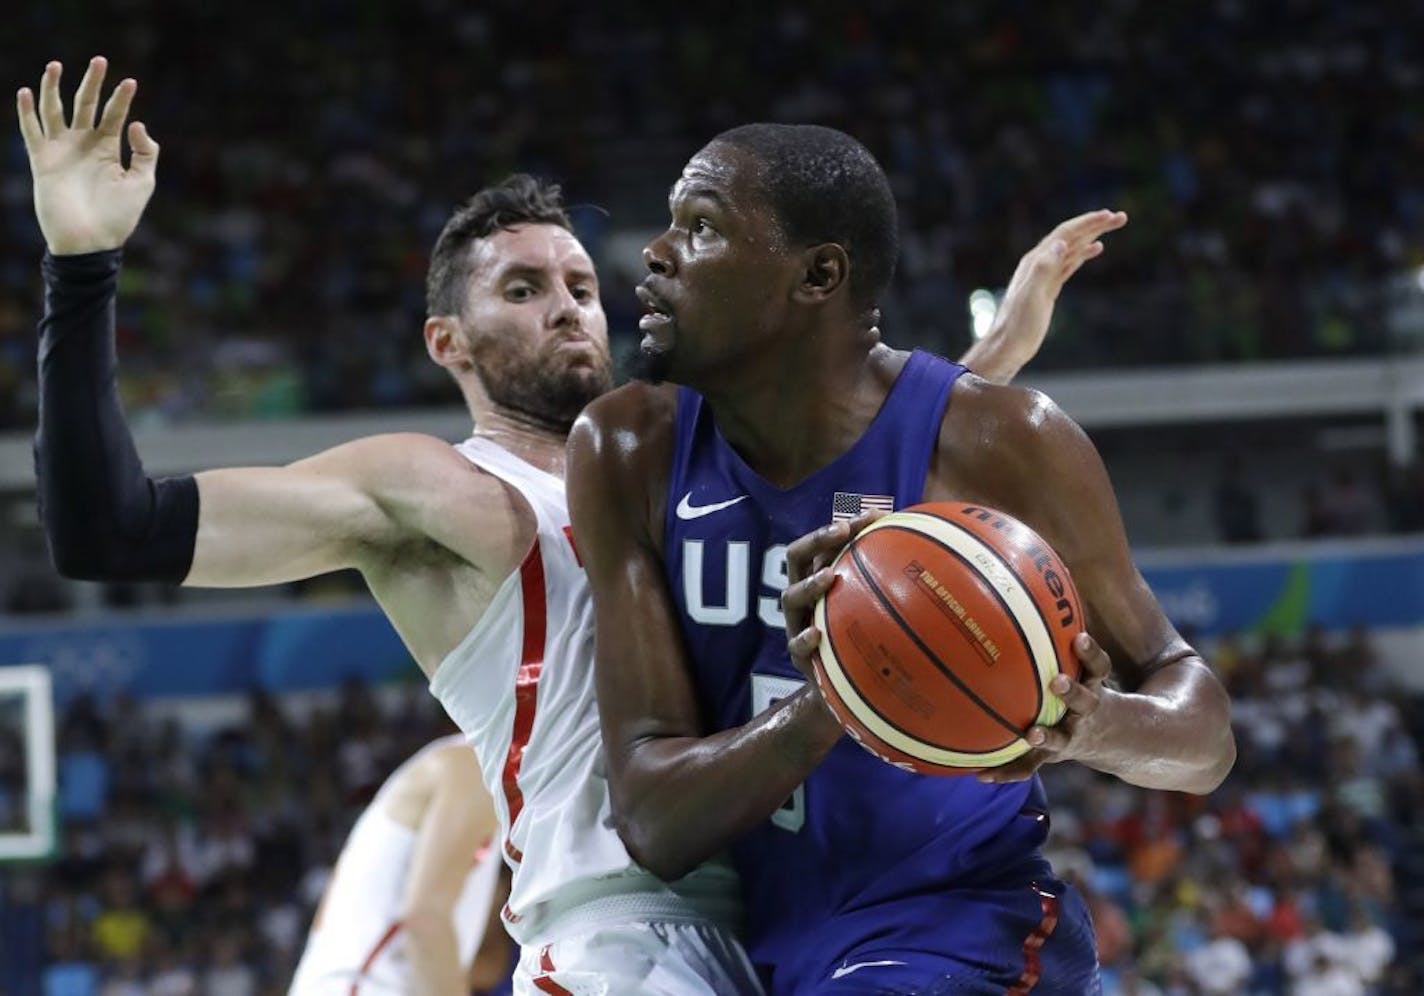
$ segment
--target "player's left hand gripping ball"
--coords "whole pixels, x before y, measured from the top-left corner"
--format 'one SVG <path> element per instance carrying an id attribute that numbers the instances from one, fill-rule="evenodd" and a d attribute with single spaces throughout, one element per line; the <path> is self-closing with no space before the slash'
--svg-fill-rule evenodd
<path id="1" fill-rule="evenodd" d="M 992 783 L 1012 782 L 1027 779 L 1043 764 L 1071 760 L 1091 762 L 1102 740 L 1101 732 L 1111 726 L 1111 715 L 1118 693 L 1104 684 L 1111 672 L 1111 661 L 1108 654 L 1085 632 L 1074 638 L 1073 649 L 1082 666 L 1078 681 L 1060 673 L 1050 684 L 1050 690 L 1062 699 L 1066 707 L 1064 717 L 1052 727 L 1033 726 L 1024 737 L 1034 748 L 1021 757 L 998 768 L 981 772 L 978 776 L 981 781 Z"/>
<path id="2" fill-rule="evenodd" d="M 852 520 L 833 522 L 794 541 L 787 550 L 788 584 L 780 599 L 788 637 L 788 649 L 793 665 L 808 679 L 814 678 L 814 657 L 822 635 L 813 622 L 814 608 L 835 583 L 835 574 L 830 566 L 837 556 L 854 537 L 884 514 L 880 512 L 868 512 Z"/>

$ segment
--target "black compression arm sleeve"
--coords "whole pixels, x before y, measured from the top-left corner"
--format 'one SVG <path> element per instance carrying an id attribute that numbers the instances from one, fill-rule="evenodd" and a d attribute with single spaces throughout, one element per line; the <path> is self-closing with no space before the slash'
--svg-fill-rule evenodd
<path id="1" fill-rule="evenodd" d="M 198 524 L 198 490 L 192 476 L 154 480 L 146 477 L 118 399 L 114 334 L 116 285 L 122 253 L 118 250 L 74 256 L 44 257 L 45 313 L 39 327 L 39 420 L 35 450 L 40 515 L 56 567 L 65 576 L 90 580 L 157 580 L 181 583 L 191 567 Z"/>

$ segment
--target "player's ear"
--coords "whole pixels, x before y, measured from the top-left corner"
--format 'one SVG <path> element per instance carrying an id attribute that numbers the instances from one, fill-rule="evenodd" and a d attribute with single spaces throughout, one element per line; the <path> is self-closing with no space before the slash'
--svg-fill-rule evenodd
<path id="1" fill-rule="evenodd" d="M 794 294 L 797 298 L 808 303 L 820 302 L 832 296 L 849 280 L 850 264 L 848 255 L 843 247 L 836 243 L 824 243 L 805 249 L 802 254 L 803 266 L 801 277 Z"/>
<path id="2" fill-rule="evenodd" d="M 458 370 L 469 369 L 471 360 L 468 340 L 455 316 L 442 315 L 427 317 L 423 330 L 427 351 L 433 361 L 447 369 Z"/>

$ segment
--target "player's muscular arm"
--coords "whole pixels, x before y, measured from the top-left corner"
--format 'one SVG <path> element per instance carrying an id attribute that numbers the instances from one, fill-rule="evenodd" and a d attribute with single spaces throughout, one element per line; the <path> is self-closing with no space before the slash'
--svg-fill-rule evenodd
<path id="1" fill-rule="evenodd" d="M 423 536 L 446 541 L 478 565 L 478 550 L 448 534 L 459 519 L 439 516 L 429 497 L 450 492 L 444 485 L 458 478 L 455 492 L 467 496 L 482 483 L 497 493 L 497 483 L 470 473 L 468 465 L 443 440 L 411 435 L 376 437 L 345 445 L 285 467 L 223 469 L 188 477 L 154 479 L 146 475 L 117 396 L 114 303 L 119 257 L 117 251 L 45 259 L 46 299 L 39 353 L 40 404 L 35 449 L 40 514 L 57 568 L 66 576 L 94 580 L 157 580 L 194 585 L 229 587 L 284 582 L 346 567 L 362 567 L 408 539 Z M 470 508 L 499 507 L 470 501 Z"/>
<path id="2" fill-rule="evenodd" d="M 773 813 L 814 768 L 842 733 L 819 701 L 802 692 L 787 698 L 742 727 L 704 737 L 695 690 L 660 555 L 662 492 L 666 480 L 673 402 L 671 394 L 633 384 L 591 405 L 576 425 L 570 441 L 568 469 L 572 523 L 591 583 L 595 607 L 597 690 L 615 819 L 631 856 L 665 880 L 681 877 Z"/>
<path id="3" fill-rule="evenodd" d="M 477 566 L 483 561 L 475 536 L 460 536 L 456 523 L 485 516 L 498 505 L 502 487 L 492 477 L 472 473 L 467 461 L 439 438 L 402 432 L 357 440 L 283 467 L 252 467 L 210 470 L 196 475 L 200 502 L 192 566 L 183 582 L 188 585 L 226 587 L 277 583 L 350 567 L 366 570 L 415 537 L 425 537 L 458 551 Z M 454 495 L 480 513 L 457 514 L 442 503 L 443 497 Z M 488 492 L 488 502 L 479 501 L 482 492 Z"/>
<path id="4" fill-rule="evenodd" d="M 450 541 L 454 519 L 439 517 L 429 495 L 450 493 L 444 485 L 458 478 L 457 493 L 468 496 L 481 484 L 498 493 L 498 484 L 475 474 L 443 440 L 406 434 L 362 439 L 285 467 L 223 469 L 188 477 L 154 479 L 146 475 L 117 396 L 113 316 L 118 253 L 46 258 L 47 309 L 42 321 L 39 360 L 40 404 L 35 450 L 41 518 L 57 568 L 66 576 L 95 580 L 155 580 L 224 587 L 283 582 L 346 567 L 360 567 L 413 536 Z M 467 538 L 453 546 L 468 557 L 478 557 Z"/>
<path id="5" fill-rule="evenodd" d="M 119 137 L 137 86 L 131 79 L 118 84 L 95 122 L 106 62 L 92 60 L 75 94 L 73 118 L 67 121 L 59 91 L 60 64 L 47 65 L 36 97 L 26 88 L 17 95 L 18 121 L 32 170 L 36 214 L 49 250 L 43 262 L 46 295 L 38 354 L 40 399 L 35 451 L 41 516 L 56 564 L 67 576 L 99 580 L 159 580 L 214 585 L 241 585 L 288 580 L 339 567 L 361 565 L 361 556 L 426 525 L 437 538 L 439 523 L 416 520 L 400 497 L 429 481 L 391 468 L 411 468 L 413 455 L 388 442 L 342 448 L 289 467 L 214 472 L 201 478 L 154 479 L 146 476 L 118 401 L 113 307 L 123 244 L 133 232 L 154 189 L 158 148 L 140 123 L 130 124 L 131 162 L 123 167 Z M 437 474 L 441 464 L 421 462 L 419 468 Z"/>
<path id="6" fill-rule="evenodd" d="M 1068 566 L 1085 605 L 1090 641 L 1080 637 L 1085 664 L 1081 682 L 1067 682 L 1068 717 L 1056 728 L 1031 731 L 1029 739 L 1040 748 L 986 777 L 997 780 L 1026 777 L 1039 763 L 1072 758 L 1144 787 L 1204 793 L 1213 790 L 1228 773 L 1236 757 L 1226 692 L 1209 667 L 1175 630 L 1133 563 L 1109 478 L 1094 446 L 1078 426 L 1041 394 L 968 381 L 955 388 L 926 498 L 970 497 L 1008 512 L 1033 526 L 1058 552 Z M 1114 663 L 1125 692 L 1102 684 Z"/>
<path id="7" fill-rule="evenodd" d="M 466 992 L 465 967 L 460 962 L 453 914 L 478 848 L 492 836 L 498 824 L 492 800 L 482 784 L 480 770 L 472 750 L 463 744 L 438 750 L 429 759 L 434 775 L 430 799 L 421 818 L 402 905 L 401 922 L 406 935 L 406 952 L 411 971 L 411 993 L 421 996 L 453 996 Z M 496 918 L 487 929 L 501 929 Z"/>

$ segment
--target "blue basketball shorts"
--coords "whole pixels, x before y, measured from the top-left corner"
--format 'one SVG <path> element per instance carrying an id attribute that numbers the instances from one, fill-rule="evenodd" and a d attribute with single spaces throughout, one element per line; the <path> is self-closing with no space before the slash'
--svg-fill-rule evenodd
<path id="1" fill-rule="evenodd" d="M 1056 879 L 1044 878 L 1030 884 L 953 890 L 941 894 L 909 896 L 887 904 L 840 913 L 818 928 L 805 955 L 775 968 L 770 975 L 769 992 L 774 996 L 1043 996 L 1101 996 L 1094 930 L 1087 907 L 1078 891 Z"/>

